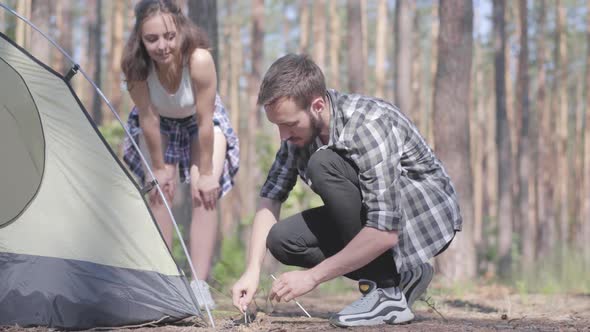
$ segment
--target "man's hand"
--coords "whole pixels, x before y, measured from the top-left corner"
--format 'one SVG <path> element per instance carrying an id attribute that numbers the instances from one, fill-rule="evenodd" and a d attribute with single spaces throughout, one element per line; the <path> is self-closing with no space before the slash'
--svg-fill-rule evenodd
<path id="1" fill-rule="evenodd" d="M 272 291 L 271 289 L 270 300 L 275 299 L 280 302 L 282 300 L 287 302 L 311 291 L 317 287 L 318 283 L 308 270 L 303 271 L 293 271 L 282 274 L 278 279 L 273 282 Z"/>
<path id="2" fill-rule="evenodd" d="M 249 304 L 252 300 L 258 286 L 259 280 L 259 273 L 251 272 L 247 270 L 235 284 L 232 288 L 232 293 L 233 305 L 239 309 L 243 313 L 246 311 Z"/>

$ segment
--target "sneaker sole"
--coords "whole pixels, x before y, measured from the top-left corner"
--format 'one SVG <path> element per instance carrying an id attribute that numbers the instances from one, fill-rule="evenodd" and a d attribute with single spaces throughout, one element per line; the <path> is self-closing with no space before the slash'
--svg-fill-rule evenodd
<path id="1" fill-rule="evenodd" d="M 343 327 L 341 328 L 360 326 L 371 326 L 387 324 L 394 325 L 406 324 L 413 320 L 415 316 L 409 308 L 405 308 L 405 310 L 401 311 L 392 311 L 384 316 L 375 317 L 370 319 L 365 319 L 353 321 L 341 321 L 333 319 L 330 319 L 330 324 L 337 327 Z"/>
<path id="2" fill-rule="evenodd" d="M 416 300 L 424 293 L 431 281 L 433 277 L 434 271 L 433 267 L 428 263 L 424 263 L 419 266 L 417 270 L 418 274 L 414 276 L 414 270 L 408 272 L 410 273 L 409 280 L 403 289 L 403 292 L 406 297 L 407 302 L 409 307 L 411 308 Z"/>

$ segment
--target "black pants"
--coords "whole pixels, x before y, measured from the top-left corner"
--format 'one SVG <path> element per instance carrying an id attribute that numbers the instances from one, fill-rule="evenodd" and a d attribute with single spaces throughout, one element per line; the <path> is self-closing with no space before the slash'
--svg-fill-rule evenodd
<path id="1" fill-rule="evenodd" d="M 315 266 L 327 258 L 339 252 L 359 233 L 366 223 L 366 213 L 363 207 L 358 178 L 358 172 L 355 166 L 330 149 L 318 151 L 311 156 L 306 174 L 312 183 L 311 189 L 323 199 L 324 206 L 307 210 L 279 222 L 272 227 L 267 238 L 267 247 L 276 259 L 284 264 L 310 268 Z M 392 250 L 388 250 L 365 266 L 345 275 L 353 280 L 364 279 L 375 281 L 380 288 L 398 286 L 400 277 L 395 265 Z"/>

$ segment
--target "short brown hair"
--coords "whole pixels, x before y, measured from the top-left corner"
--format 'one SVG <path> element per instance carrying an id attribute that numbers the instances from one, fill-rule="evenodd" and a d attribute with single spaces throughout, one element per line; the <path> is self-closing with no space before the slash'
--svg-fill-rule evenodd
<path id="1" fill-rule="evenodd" d="M 188 61 L 188 60 L 196 48 L 209 49 L 210 45 L 206 33 L 189 20 L 182 12 L 180 8 L 174 0 L 143 0 L 135 5 L 135 24 L 123 52 L 121 67 L 127 81 L 142 81 L 146 80 L 149 72 L 149 68 L 151 61 L 149 56 L 141 39 L 141 27 L 144 21 L 152 16 L 160 13 L 164 13 L 172 15 L 173 20 L 179 32 L 181 39 L 180 49 L 183 63 Z"/>
<path id="2" fill-rule="evenodd" d="M 309 107 L 313 98 L 326 95 L 326 85 L 324 76 L 321 70 L 308 55 L 288 54 L 277 60 L 271 65 L 263 79 L 258 96 L 257 104 L 261 106 L 269 106 L 276 102 L 283 97 L 292 98 L 298 107 L 303 108 Z"/>

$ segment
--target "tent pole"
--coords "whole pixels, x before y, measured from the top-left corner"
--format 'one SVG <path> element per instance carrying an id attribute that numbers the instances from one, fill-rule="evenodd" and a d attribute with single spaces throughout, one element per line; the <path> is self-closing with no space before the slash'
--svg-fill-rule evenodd
<path id="1" fill-rule="evenodd" d="M 5 4 L 0 1 L 0 6 L 23 21 L 40 34 L 62 53 L 69 61 L 79 68 L 78 70 L 93 87 L 98 94 L 108 107 L 123 128 L 133 146 L 138 152 L 144 165 L 152 179 L 156 179 L 151 168 L 147 162 L 139 147 L 116 111 L 109 101 L 95 83 L 86 72 L 82 70 L 72 57 L 52 39 L 27 19 Z M 179 239 L 190 266 L 191 272 L 195 278 L 197 274 L 189 253 L 184 243 L 182 235 L 169 205 L 159 184 L 155 180 L 158 192 L 170 216 Z M 205 307 L 212 327 L 215 328 L 215 324 L 208 305 L 205 301 Z M 199 304 L 195 303 L 197 311 L 199 311 Z M 190 285 L 189 286 L 189 291 L 192 292 Z M 199 294 L 201 290 L 199 286 Z"/>

